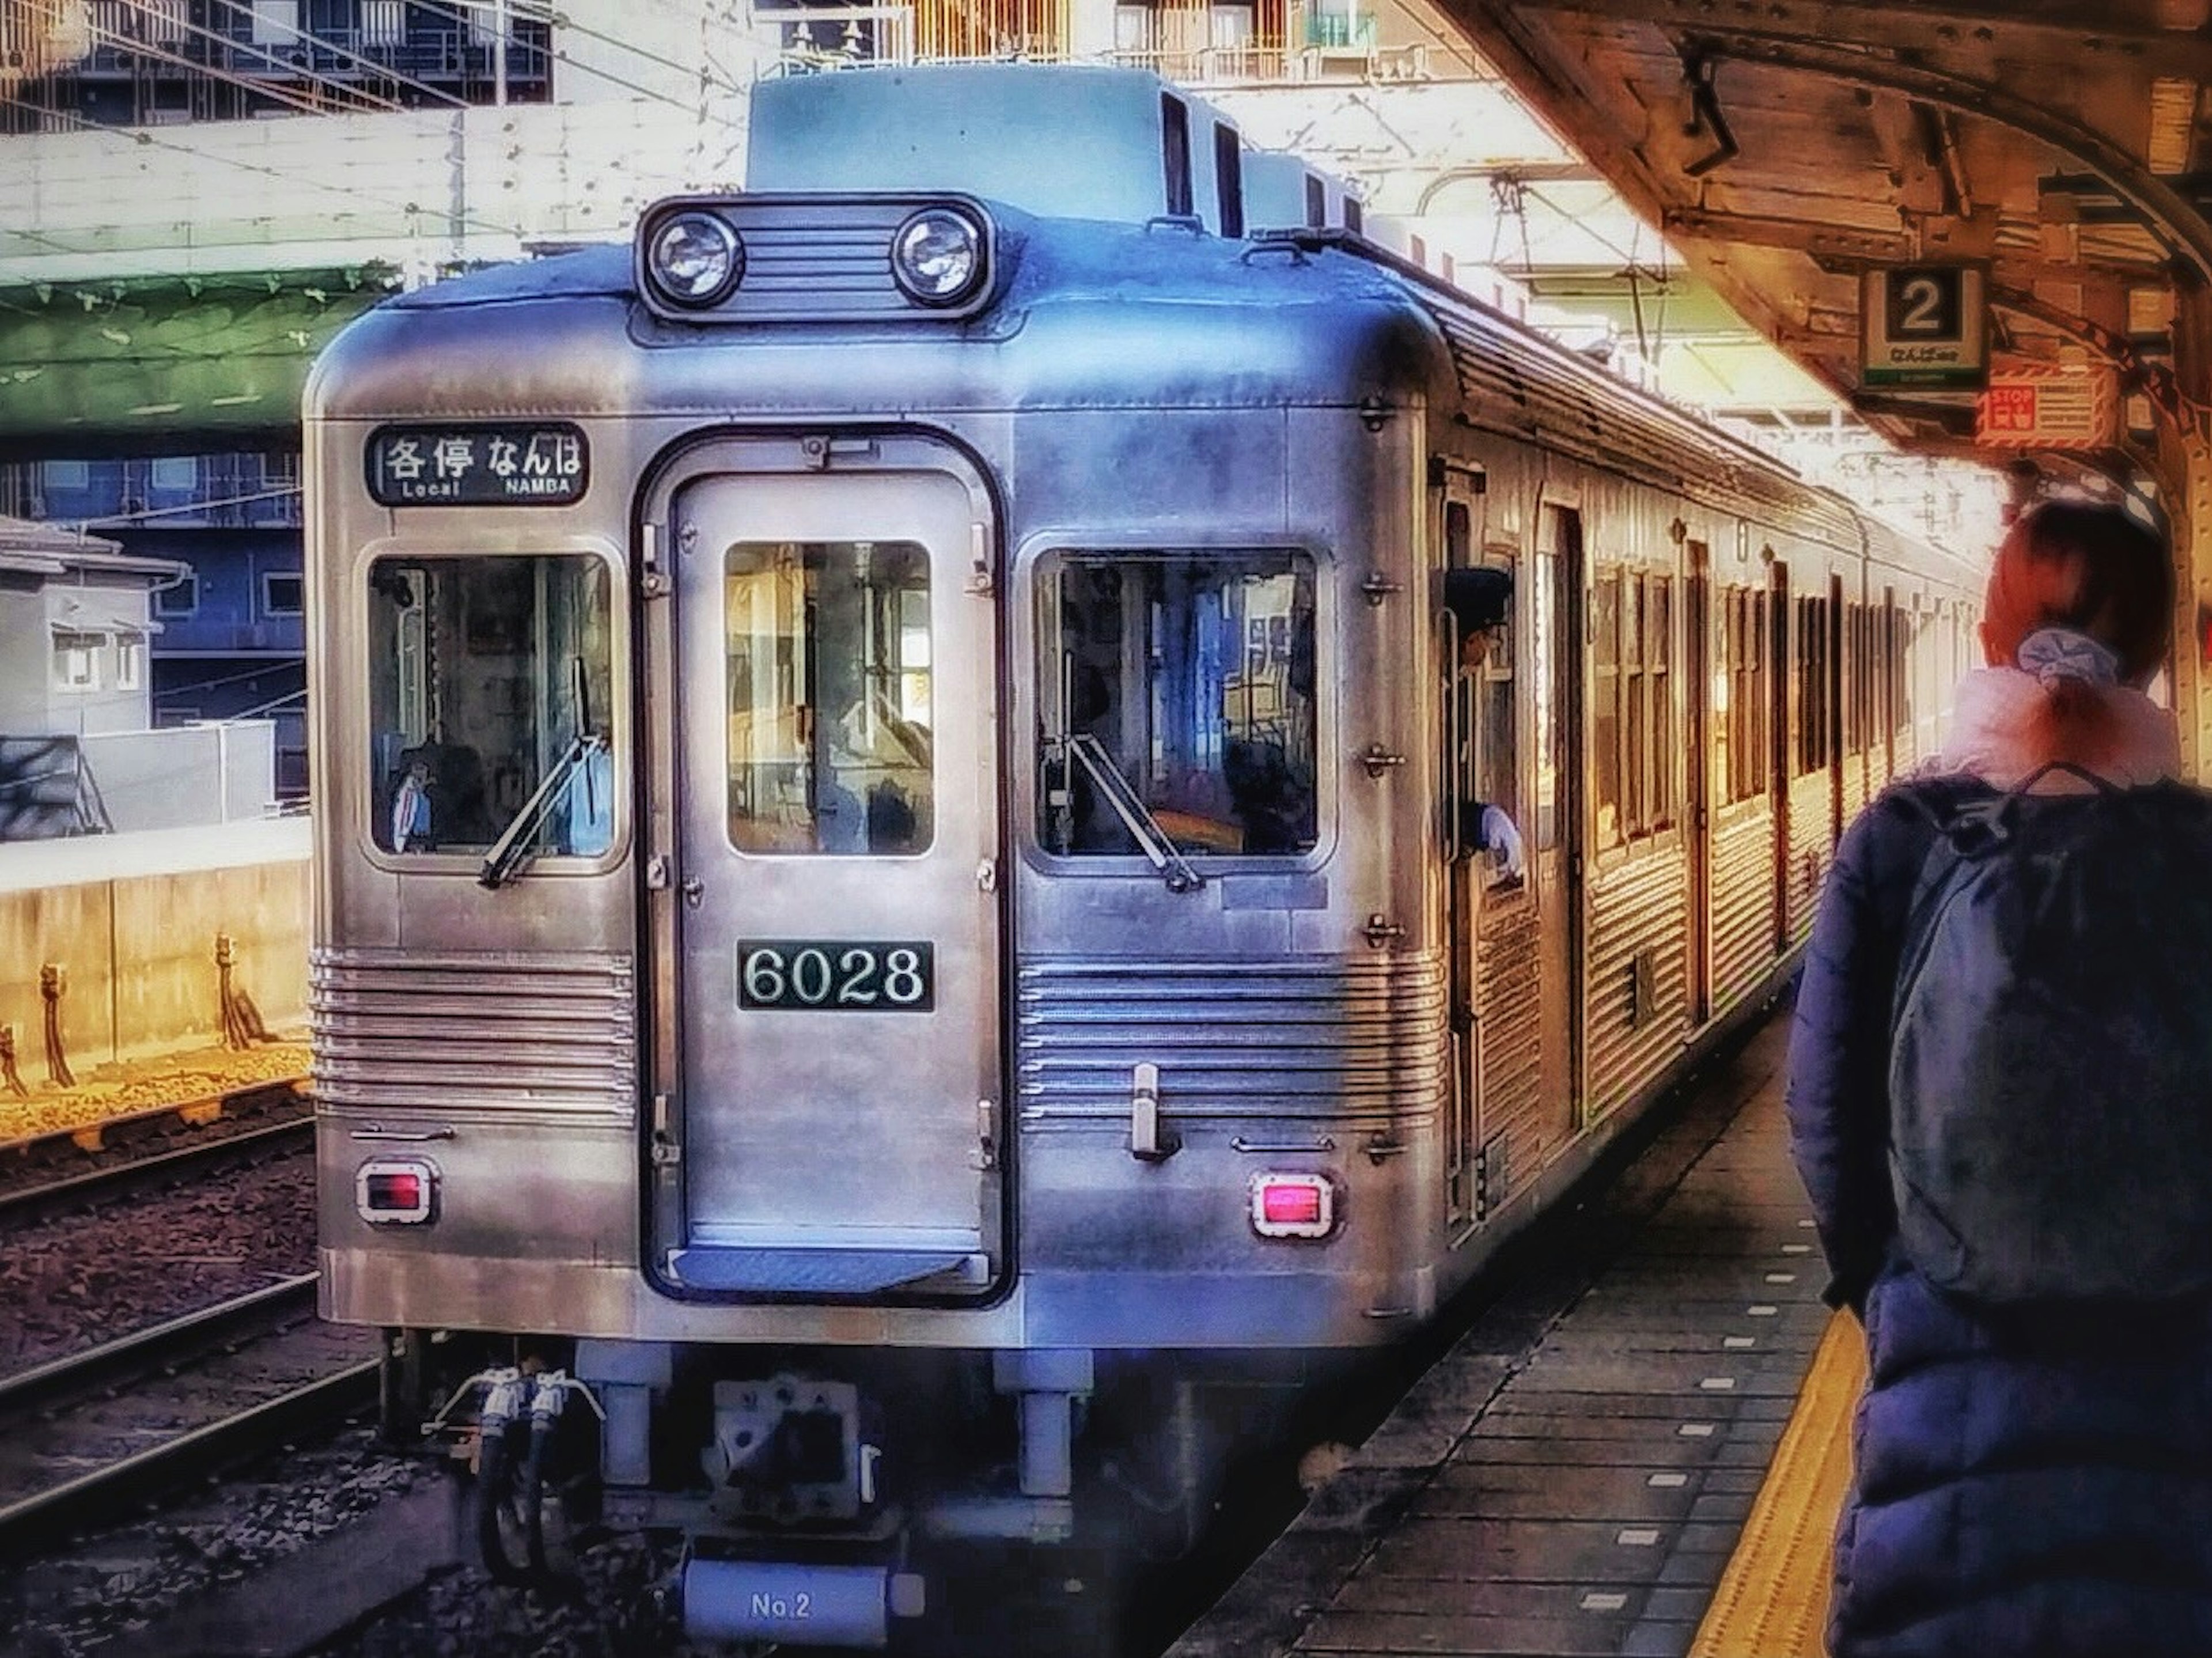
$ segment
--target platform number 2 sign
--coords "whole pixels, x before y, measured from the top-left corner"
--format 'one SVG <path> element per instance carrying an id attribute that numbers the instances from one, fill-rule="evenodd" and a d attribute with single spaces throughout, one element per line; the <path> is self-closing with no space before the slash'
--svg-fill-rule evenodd
<path id="1" fill-rule="evenodd" d="M 1863 381 L 1869 386 L 1907 385 L 1951 389 L 1977 389 L 1986 381 L 1985 270 L 1971 264 L 1901 266 L 1868 271 L 1863 293 Z"/>
<path id="2" fill-rule="evenodd" d="M 1887 332 L 1892 341 L 1957 341 L 1961 336 L 1960 272 L 1956 267 L 1898 271 L 1886 295 L 1889 309 Z"/>

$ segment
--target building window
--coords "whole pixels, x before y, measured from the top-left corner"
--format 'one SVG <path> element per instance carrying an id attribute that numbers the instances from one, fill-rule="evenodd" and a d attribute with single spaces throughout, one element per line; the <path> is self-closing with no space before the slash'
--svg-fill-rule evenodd
<path id="1" fill-rule="evenodd" d="M 299 39 L 299 0 L 252 0 L 251 39 L 256 46 L 286 46 L 295 44 Z"/>
<path id="2" fill-rule="evenodd" d="M 405 0 L 362 0 L 361 9 L 362 36 L 363 46 L 370 47 L 387 47 L 404 44 L 406 38 L 405 18 Z"/>
<path id="3" fill-rule="evenodd" d="M 117 689 L 124 690 L 137 690 L 143 682 L 144 643 L 134 639 L 119 640 L 117 646 Z"/>
<path id="4" fill-rule="evenodd" d="M 303 576 L 297 573 L 271 571 L 264 573 L 262 579 L 262 611 L 264 616 L 298 616 L 303 612 Z"/>
<path id="5" fill-rule="evenodd" d="M 100 687 L 99 656 L 106 641 L 103 635 L 94 634 L 58 633 L 54 635 L 54 682 L 58 689 L 78 691 L 97 690 Z"/>
<path id="6" fill-rule="evenodd" d="M 173 585 L 155 590 L 153 596 L 154 610 L 157 615 L 164 616 L 187 616 L 196 613 L 199 601 L 199 581 L 196 574 L 187 574 Z"/>
<path id="7" fill-rule="evenodd" d="M 198 488 L 199 469 L 197 457 L 169 457 L 155 459 L 150 464 L 149 479 L 150 488 L 155 490 L 173 492 L 191 492 Z"/>
<path id="8" fill-rule="evenodd" d="M 41 463 L 41 481 L 44 490 L 49 493 L 83 491 L 89 487 L 89 464 L 82 460 L 48 460 Z"/>

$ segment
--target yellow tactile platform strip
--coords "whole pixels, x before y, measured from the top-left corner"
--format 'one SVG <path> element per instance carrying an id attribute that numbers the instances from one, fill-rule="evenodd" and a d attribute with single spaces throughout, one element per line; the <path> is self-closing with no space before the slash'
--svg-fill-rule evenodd
<path id="1" fill-rule="evenodd" d="M 1821 1658 L 1827 1612 L 1832 1535 L 1850 1473 L 1850 1428 L 1866 1376 L 1863 1333 L 1855 1320 L 1839 1313 L 1827 1327 L 1737 1545 L 1690 1649 L 1690 1658 Z"/>

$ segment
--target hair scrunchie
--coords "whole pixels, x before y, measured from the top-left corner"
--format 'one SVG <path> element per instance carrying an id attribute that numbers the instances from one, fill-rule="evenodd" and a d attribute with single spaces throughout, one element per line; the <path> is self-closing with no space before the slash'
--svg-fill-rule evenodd
<path id="1" fill-rule="evenodd" d="M 2015 656 L 2018 665 L 2048 689 L 2062 680 L 2076 680 L 2103 686 L 2118 683 L 2120 659 L 2117 653 L 2087 635 L 2070 629 L 2046 628 L 2032 632 L 2021 642 Z"/>

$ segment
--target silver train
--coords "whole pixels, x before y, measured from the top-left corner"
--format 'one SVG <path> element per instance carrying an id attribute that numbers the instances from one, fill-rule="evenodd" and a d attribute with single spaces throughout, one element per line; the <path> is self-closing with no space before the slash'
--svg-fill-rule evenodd
<path id="1" fill-rule="evenodd" d="M 1844 819 L 1935 739 L 1939 693 L 1965 662 L 1975 575 L 1346 229 L 1356 203 L 1145 75 L 1004 67 L 778 82 L 758 92 L 750 192 L 659 203 L 635 242 L 472 276 L 394 300 L 349 328 L 317 368 L 307 408 L 318 884 L 313 972 L 324 1313 L 390 1332 L 389 1418 L 462 1434 L 483 1479 L 485 1553 L 512 1576 L 544 1566 L 581 1521 L 682 1530 L 684 1615 L 693 1636 L 868 1645 L 927 1603 L 933 1549 L 1078 1536 L 1095 1510 L 1188 1534 L 1260 1388 L 1413 1332 L 1786 970 Z"/>

